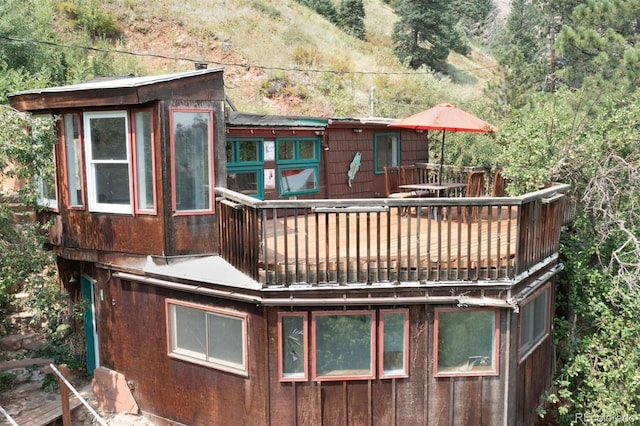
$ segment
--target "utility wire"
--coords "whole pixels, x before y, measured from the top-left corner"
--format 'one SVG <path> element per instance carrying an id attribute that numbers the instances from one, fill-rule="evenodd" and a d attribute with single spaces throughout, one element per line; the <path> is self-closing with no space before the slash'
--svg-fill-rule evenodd
<path id="1" fill-rule="evenodd" d="M 393 71 L 356 71 L 309 69 L 267 66 L 243 63 L 223 62 L 208 60 L 198 60 L 191 58 L 149 53 L 141 53 L 115 49 L 109 49 L 61 43 L 49 41 L 13 37 L 0 35 L 0 39 L 16 42 L 47 45 L 49 46 L 106 53 L 114 53 L 128 55 L 138 57 L 148 57 L 180 61 L 186 61 L 196 63 L 203 63 L 221 66 L 230 67 L 252 68 L 256 69 L 308 73 L 323 73 L 340 75 L 347 74 L 370 75 L 408 75 L 406 76 L 425 74 L 431 74 L 431 71 L 391 72 Z M 496 66 L 489 66 L 485 67 L 479 67 L 462 70 L 455 70 L 459 73 L 496 68 Z"/>

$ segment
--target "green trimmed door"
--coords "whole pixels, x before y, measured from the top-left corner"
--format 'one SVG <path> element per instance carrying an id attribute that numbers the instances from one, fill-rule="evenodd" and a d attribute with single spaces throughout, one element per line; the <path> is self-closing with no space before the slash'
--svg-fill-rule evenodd
<path id="1" fill-rule="evenodd" d="M 84 319 L 87 371 L 88 375 L 92 375 L 94 371 L 99 364 L 98 351 L 97 353 L 98 344 L 96 328 L 95 307 L 94 280 L 84 275 L 81 278 L 81 284 L 82 298 L 88 302 L 84 315 Z"/>

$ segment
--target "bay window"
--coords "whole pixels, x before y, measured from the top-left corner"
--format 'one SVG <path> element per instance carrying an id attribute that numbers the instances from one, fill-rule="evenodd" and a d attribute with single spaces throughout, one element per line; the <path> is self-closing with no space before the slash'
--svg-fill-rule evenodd
<path id="1" fill-rule="evenodd" d="M 155 213 L 155 192 L 153 148 L 153 125 L 151 111 L 135 111 L 133 115 L 134 119 L 134 145 L 135 167 L 136 211 L 139 213 Z"/>
<path id="2" fill-rule="evenodd" d="M 81 141 L 80 130 L 80 118 L 78 114 L 73 113 L 63 115 L 64 137 L 64 147 L 67 176 L 67 181 L 68 201 L 69 207 L 83 207 L 84 202 L 83 191 L 83 170 Z"/>
<path id="3" fill-rule="evenodd" d="M 87 190 L 89 210 L 98 212 L 115 213 L 132 213 L 131 203 L 130 166 L 129 129 L 126 111 L 110 111 L 108 112 L 88 112 L 84 114 L 84 128 L 85 150 L 87 169 Z"/>
<path id="4" fill-rule="evenodd" d="M 212 140 L 212 115 L 210 111 L 184 110 L 171 110 L 171 130 L 173 193 L 173 203 L 174 209 L 177 214 L 188 212 L 211 212 L 213 208 L 213 184 Z"/>

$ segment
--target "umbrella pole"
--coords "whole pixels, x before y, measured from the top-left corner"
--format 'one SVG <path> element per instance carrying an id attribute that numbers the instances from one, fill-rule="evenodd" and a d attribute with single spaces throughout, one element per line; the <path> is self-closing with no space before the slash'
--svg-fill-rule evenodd
<path id="1" fill-rule="evenodd" d="M 429 144 L 429 132 L 430 131 L 426 130 L 426 162 L 429 163 L 429 153 L 430 149 Z"/>
<path id="2" fill-rule="evenodd" d="M 438 180 L 439 185 L 443 184 L 442 183 L 442 181 L 444 154 L 445 132 L 445 131 L 443 128 L 442 135 L 441 153 L 440 158 L 440 170 Z"/>

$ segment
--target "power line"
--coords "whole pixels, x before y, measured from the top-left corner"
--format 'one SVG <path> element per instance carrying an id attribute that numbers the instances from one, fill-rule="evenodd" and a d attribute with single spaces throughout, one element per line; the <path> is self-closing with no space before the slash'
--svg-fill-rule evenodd
<path id="1" fill-rule="evenodd" d="M 47 45 L 49 46 L 106 53 L 114 53 L 127 55 L 137 57 L 149 57 L 170 60 L 209 64 L 226 67 L 235 67 L 261 69 L 267 71 L 280 71 L 310 73 L 324 73 L 340 75 L 347 74 L 370 75 L 410 75 L 430 74 L 430 71 L 395 72 L 389 71 L 356 71 L 309 69 L 267 66 L 243 63 L 223 62 L 208 60 L 204 60 L 182 57 L 150 53 L 142 53 L 116 49 L 109 49 L 61 43 L 49 41 L 13 37 L 0 35 L 0 39 L 16 42 Z M 456 72 L 468 72 L 496 68 L 496 66 L 489 66 L 485 67 L 479 67 L 462 70 L 456 70 Z"/>

